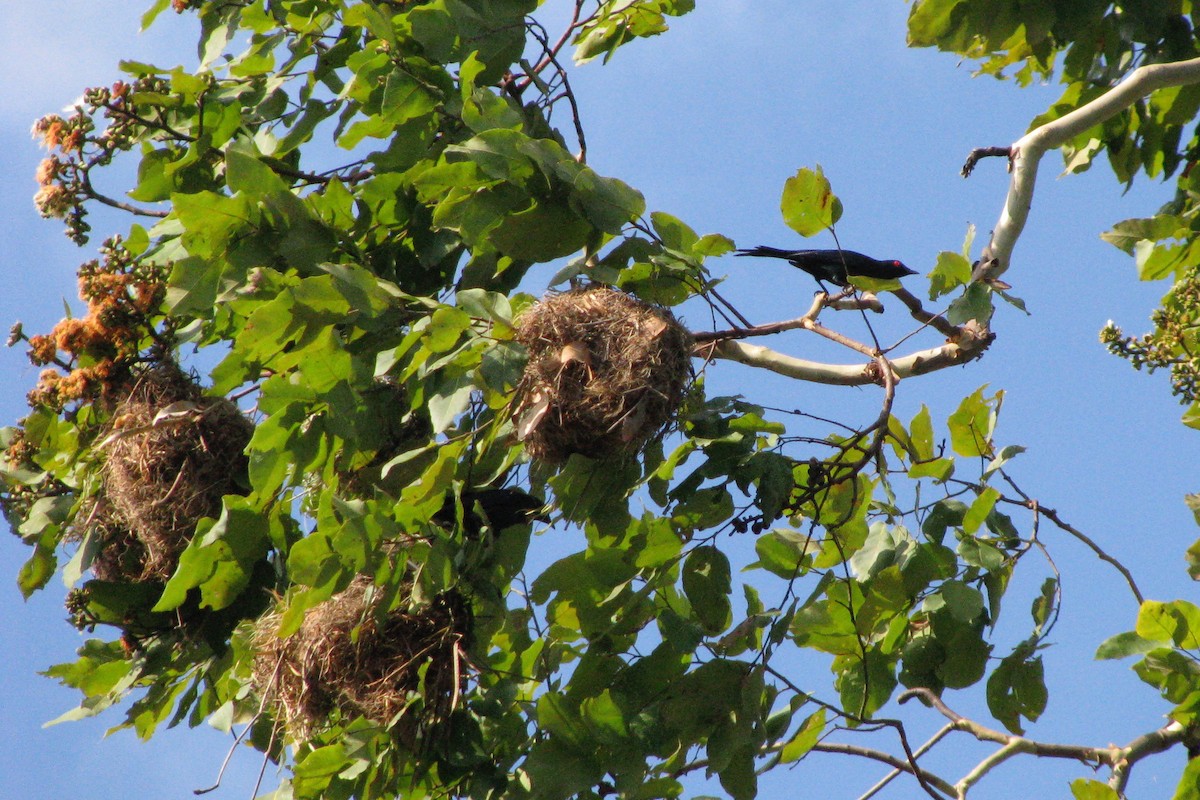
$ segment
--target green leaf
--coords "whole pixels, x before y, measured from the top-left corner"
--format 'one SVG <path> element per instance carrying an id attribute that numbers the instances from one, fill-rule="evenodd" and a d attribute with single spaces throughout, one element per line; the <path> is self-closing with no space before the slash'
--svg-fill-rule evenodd
<path id="1" fill-rule="evenodd" d="M 801 533 L 788 529 L 779 529 L 770 531 L 758 537 L 755 542 L 755 551 L 759 559 L 758 565 L 777 576 L 789 580 L 804 574 L 808 570 L 812 557 L 807 552 L 810 538 Z"/>
<path id="2" fill-rule="evenodd" d="M 826 722 L 826 709 L 821 708 L 806 718 L 796 733 L 783 747 L 780 752 L 780 763 L 790 763 L 800 759 L 809 752 L 818 741 L 825 728 Z"/>
<path id="3" fill-rule="evenodd" d="M 1198 539 L 1188 548 L 1185 555 L 1188 567 L 1188 574 L 1194 580 L 1200 580 L 1200 539 Z"/>
<path id="4" fill-rule="evenodd" d="M 727 629 L 732 622 L 732 608 L 729 596 L 731 591 L 731 574 L 728 558 L 718 549 L 708 544 L 694 549 L 684 561 L 682 579 L 684 591 L 698 619 L 708 634 L 715 635 Z"/>
<path id="5" fill-rule="evenodd" d="M 844 708 L 851 709 L 860 716 L 869 717 L 886 703 L 897 685 L 894 661 L 876 648 L 866 650 L 865 659 L 860 653 L 836 657 L 831 667 L 837 675 L 835 684 Z"/>
<path id="6" fill-rule="evenodd" d="M 36 591 L 44 587 L 57 569 L 57 558 L 55 554 L 55 548 L 58 538 L 56 530 L 47 530 L 43 535 L 39 537 L 33 553 L 20 569 L 17 578 L 17 583 L 23 597 L 27 599 Z"/>
<path id="7" fill-rule="evenodd" d="M 166 300 L 167 307 L 171 313 L 178 315 L 208 316 L 214 309 L 219 288 L 220 270 L 216 262 L 194 256 L 189 256 L 175 262 L 168 281 Z"/>
<path id="8" fill-rule="evenodd" d="M 986 479 L 999 470 L 1009 461 L 1017 455 L 1026 451 L 1025 447 L 1017 445 L 1009 445 L 1002 448 L 998 454 L 993 458 L 984 471 L 982 477 Z"/>
<path id="9" fill-rule="evenodd" d="M 937 458 L 931 460 L 914 463 L 909 469 L 907 474 L 909 478 L 916 479 L 929 477 L 938 482 L 943 482 L 949 479 L 954 473 L 955 463 L 952 458 Z"/>
<path id="10" fill-rule="evenodd" d="M 1185 503 L 1189 509 L 1193 513 L 1193 517 L 1197 524 L 1200 525 L 1200 493 L 1191 493 L 1184 496 Z"/>
<path id="11" fill-rule="evenodd" d="M 963 536 L 957 549 L 958 556 L 969 565 L 986 570 L 997 570 L 1003 567 L 1007 559 L 1004 553 L 988 541 L 968 536 Z"/>
<path id="12" fill-rule="evenodd" d="M 718 772 L 719 781 L 721 785 L 733 800 L 753 800 L 757 793 L 757 776 L 755 770 L 755 749 L 752 743 L 747 742 L 733 751 L 727 763 Z"/>
<path id="13" fill-rule="evenodd" d="M 641 193 L 618 179 L 600 176 L 589 168 L 584 168 L 568 178 L 571 188 L 571 206 L 598 230 L 615 235 L 620 234 L 626 225 L 637 220 L 645 211 L 645 200 Z"/>
<path id="14" fill-rule="evenodd" d="M 152 610 L 166 611 L 179 607 L 185 600 L 190 589 L 199 588 L 202 607 L 218 610 L 229 606 L 249 584 L 255 563 L 264 559 L 271 542 L 270 521 L 245 498 L 228 496 L 219 519 L 209 525 L 203 521 L 198 525 L 196 534 L 180 556 L 178 567 L 164 588 L 162 596 Z"/>
<path id="15" fill-rule="evenodd" d="M 668 520 L 652 516 L 648 511 L 643 517 L 639 522 L 644 530 L 644 541 L 636 556 L 635 565 L 640 568 L 654 568 L 674 561 L 681 554 L 683 542 Z"/>
<path id="16" fill-rule="evenodd" d="M 665 247 L 683 253 L 690 253 L 699 240 L 698 235 L 687 225 L 676 217 L 661 211 L 651 212 L 651 220 L 655 230 L 661 239 Z"/>
<path id="17" fill-rule="evenodd" d="M 155 0 L 152 6 L 143 13 L 140 22 L 140 32 L 146 31 L 159 15 L 170 6 L 171 0 Z"/>
<path id="18" fill-rule="evenodd" d="M 964 531 L 969 534 L 975 534 L 988 518 L 1000 496 L 1000 492 L 992 487 L 986 487 L 974 500 L 964 516 L 962 524 Z"/>
<path id="19" fill-rule="evenodd" d="M 1036 721 L 1045 709 L 1048 699 L 1048 693 L 1045 685 L 1043 663 L 1040 656 L 1033 655 L 1033 648 L 1027 643 L 1022 643 L 995 668 L 987 683 L 987 698 L 989 710 L 1013 734 L 1024 735 L 1024 730 L 1019 722 L 1022 717 L 1032 722 Z"/>
<path id="20" fill-rule="evenodd" d="M 536 744 L 531 750 L 522 768 L 527 776 L 534 796 L 540 800 L 562 800 L 585 793 L 606 771 L 590 755 L 570 746 L 558 738 L 550 738 Z"/>
<path id="21" fill-rule="evenodd" d="M 922 525 L 922 533 L 931 540 L 938 543 L 943 542 L 947 528 L 961 526 L 968 507 L 961 501 L 947 498 L 934 504 Z"/>
<path id="22" fill-rule="evenodd" d="M 1074 800 L 1120 800 L 1120 795 L 1113 789 L 1105 783 L 1087 778 L 1078 778 L 1071 782 L 1070 787 Z"/>
<path id="23" fill-rule="evenodd" d="M 972 626 L 943 626 L 940 622 L 942 615 L 935 615 L 934 620 L 935 635 L 945 650 L 946 656 L 938 669 L 939 676 L 946 687 L 953 688 L 965 688 L 974 684 L 982 678 L 985 672 L 992 646 L 984 641 L 978 629 Z"/>
<path id="24" fill-rule="evenodd" d="M 455 297 L 455 304 L 470 316 L 489 320 L 511 326 L 513 318 L 513 313 L 509 298 L 503 294 L 496 292 L 491 292 L 480 289 L 467 289 L 457 293 Z"/>
<path id="25" fill-rule="evenodd" d="M 897 545 L 887 525 L 881 522 L 872 523 L 866 542 L 849 560 L 849 565 L 855 576 L 861 582 L 867 582 L 876 576 L 879 572 L 893 564 L 896 558 Z"/>
<path id="26" fill-rule="evenodd" d="M 1144 638 L 1134 631 L 1130 631 L 1114 635 L 1101 643 L 1095 654 L 1095 658 L 1100 660 L 1117 659 L 1137 655 L 1142 655 L 1162 646 L 1163 642 Z"/>
<path id="27" fill-rule="evenodd" d="M 1200 430 L 1200 400 L 1191 404 L 1182 416 L 1181 421 L 1187 427 Z"/>
<path id="28" fill-rule="evenodd" d="M 398 125 L 414 118 L 425 116 L 437 108 L 438 104 L 437 99 L 424 89 L 420 83 L 404 70 L 397 68 L 390 73 L 386 79 L 380 111 L 381 117 L 391 123 Z"/>
<path id="29" fill-rule="evenodd" d="M 920 411 L 915 415 L 909 425 L 910 440 L 915 452 L 914 457 L 916 461 L 933 459 L 935 455 L 934 448 L 934 441 L 931 417 L 928 407 L 922 404 Z"/>
<path id="30" fill-rule="evenodd" d="M 953 617 L 963 623 L 971 623 L 978 619 L 983 612 L 984 602 L 982 594 L 976 589 L 956 580 L 948 580 L 943 583 L 939 591 L 939 595 L 944 602 L 946 608 Z"/>
<path id="31" fill-rule="evenodd" d="M 833 194 L 830 183 L 824 175 L 821 167 L 817 166 L 815 170 L 803 168 L 785 182 L 781 203 L 781 209 L 785 223 L 802 236 L 809 237 L 831 228 L 840 219 L 842 212 L 841 201 Z"/>
<path id="32" fill-rule="evenodd" d="M 490 239 L 498 251 L 515 259 L 536 262 L 544 262 L 569 255 L 582 249 L 592 232 L 590 224 L 562 206 L 543 202 L 536 202 L 525 210 L 505 215 L 498 220 L 499 225 L 492 233 Z"/>
<path id="33" fill-rule="evenodd" d="M 1035 626 L 1035 632 L 1040 634 L 1048 621 L 1057 609 L 1057 598 L 1059 594 L 1059 587 L 1058 580 L 1053 577 L 1047 577 L 1043 583 L 1041 591 L 1031 606 L 1031 613 Z"/>
<path id="34" fill-rule="evenodd" d="M 262 155 L 249 139 L 240 138 L 232 141 L 225 150 L 226 181 L 231 190 L 253 197 L 260 197 L 271 192 L 290 192 L 289 187 L 262 159 Z"/>
<path id="35" fill-rule="evenodd" d="M 1184 769 L 1172 800 L 1200 800 L 1200 758 L 1190 757 Z"/>
<path id="36" fill-rule="evenodd" d="M 1147 241 L 1152 243 L 1181 236 L 1188 228 L 1186 221 L 1175 215 L 1160 215 L 1150 218 L 1128 219 L 1115 224 L 1111 230 L 1101 235 L 1101 239 L 1114 245 L 1128 254 L 1133 255 L 1136 247 L 1140 242 Z"/>
<path id="37" fill-rule="evenodd" d="M 946 318 L 951 324 L 960 325 L 972 320 L 984 323 L 990 321 L 993 312 L 992 291 L 987 285 L 981 282 L 975 282 L 967 285 L 963 294 L 952 302 L 946 311 Z"/>
<path id="38" fill-rule="evenodd" d="M 433 432 L 440 433 L 448 430 L 459 416 L 469 408 L 472 396 L 476 389 L 471 375 L 465 375 L 456 380 L 439 382 L 437 388 L 428 397 L 426 407 L 428 411 Z"/>
<path id="39" fill-rule="evenodd" d="M 980 456 L 991 456 L 992 450 L 991 441 L 997 414 L 1004 394 L 1001 390 L 989 398 L 985 398 L 983 392 L 986 387 L 980 387 L 974 393 L 963 400 L 956 411 L 948 418 L 947 423 L 951 436 L 951 443 L 954 451 L 960 455 L 969 457 Z"/>
<path id="40" fill-rule="evenodd" d="M 970 262 L 962 255 L 952 252 L 944 251 L 939 254 L 934 268 L 930 276 L 930 299 L 934 299 L 948 293 L 959 286 L 969 283 L 971 278 L 972 270 Z"/>
<path id="41" fill-rule="evenodd" d="M 323 746 L 311 751 L 294 765 L 292 779 L 295 794 L 300 797 L 316 797 L 326 788 L 335 775 L 343 771 L 349 764 L 344 745 L 339 743 Z"/>
<path id="42" fill-rule="evenodd" d="M 1200 607 L 1181 599 L 1166 603 L 1155 601 L 1144 601 L 1139 610 L 1135 631 L 1142 638 L 1153 641 L 1171 641 L 1178 647 L 1190 650 L 1200 649 Z"/>
<path id="43" fill-rule="evenodd" d="M 167 168 L 178 154 L 166 148 L 159 148 L 144 154 L 138 166 L 137 183 L 135 188 L 127 193 L 131 199 L 142 202 L 159 202 L 169 199 L 172 192 L 178 189 L 177 182 L 167 174 Z"/>

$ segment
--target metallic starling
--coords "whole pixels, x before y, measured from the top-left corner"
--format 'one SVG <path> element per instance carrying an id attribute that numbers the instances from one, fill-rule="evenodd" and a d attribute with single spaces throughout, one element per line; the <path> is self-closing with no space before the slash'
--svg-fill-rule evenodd
<path id="1" fill-rule="evenodd" d="M 823 288 L 825 281 L 844 287 L 850 286 L 849 276 L 858 276 L 876 279 L 896 279 L 917 273 L 897 260 L 878 260 L 857 252 L 848 250 L 786 250 L 765 246 L 759 246 L 752 249 L 736 250 L 737 256 L 771 257 L 785 260 L 814 277 Z"/>

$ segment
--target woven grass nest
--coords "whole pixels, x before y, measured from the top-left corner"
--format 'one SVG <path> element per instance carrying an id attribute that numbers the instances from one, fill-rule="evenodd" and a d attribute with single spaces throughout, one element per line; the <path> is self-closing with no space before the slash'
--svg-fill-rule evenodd
<path id="1" fill-rule="evenodd" d="M 294 739 L 301 742 L 328 725 L 331 712 L 338 711 L 345 718 L 362 717 L 389 729 L 398 740 L 414 750 L 448 718 L 457 704 L 466 674 L 464 643 L 470 627 L 470 612 L 456 593 L 441 594 L 431 605 L 381 611 L 381 596 L 368 577 L 358 575 L 344 591 L 308 610 L 297 632 L 283 639 L 277 635 L 282 613 L 276 610 L 258 619 L 252 636 L 255 649 L 254 686 Z"/>
<path id="2" fill-rule="evenodd" d="M 576 452 L 597 459 L 635 451 L 662 431 L 682 401 L 690 375 L 691 334 L 667 310 L 646 303 L 612 288 L 594 286 L 545 297 L 517 319 L 516 339 L 528 349 L 528 362 L 519 385 L 515 415 L 518 435 L 532 459 L 558 464 Z"/>
<path id="3" fill-rule="evenodd" d="M 174 573 L 179 555 L 191 539 L 198 519 L 220 515 L 224 494 L 243 493 L 247 462 L 243 452 L 251 437 L 254 426 L 230 400 L 204 396 L 196 381 L 171 362 L 146 368 L 131 379 L 129 390 L 115 408 L 109 431 L 96 447 L 106 455 L 101 471 L 101 489 L 83 513 L 80 536 L 91 533 L 99 548 L 90 566 L 96 578 L 114 581 L 165 581 Z"/>

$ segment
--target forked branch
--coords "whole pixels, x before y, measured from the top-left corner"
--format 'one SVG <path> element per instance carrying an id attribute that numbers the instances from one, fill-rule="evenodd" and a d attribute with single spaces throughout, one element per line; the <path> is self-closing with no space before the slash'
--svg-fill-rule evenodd
<path id="1" fill-rule="evenodd" d="M 988 245 L 981 256 L 981 263 L 996 262 L 989 267 L 989 275 L 994 278 L 1007 270 L 1014 246 L 1022 231 L 1030 209 L 1040 160 L 1047 150 L 1059 148 L 1075 137 L 1123 111 L 1155 90 L 1200 83 L 1200 57 L 1180 62 L 1145 65 L 1133 70 L 1125 80 L 1104 94 L 1069 113 L 1029 132 L 1007 148 L 980 148 L 973 152 L 963 171 L 967 173 L 979 158 L 988 155 L 1006 155 L 1009 160 L 1011 179 L 1005 203 Z"/>
<path id="2" fill-rule="evenodd" d="M 881 383 L 876 357 L 884 354 L 840 334 L 820 324 L 817 318 L 823 307 L 843 308 L 841 297 L 832 304 L 824 293 L 819 293 L 807 313 L 795 319 L 746 328 L 694 334 L 699 356 L 732 360 L 800 380 L 825 384 L 855 386 Z M 896 380 L 966 363 L 977 358 L 989 347 L 995 336 L 991 331 L 972 322 L 959 326 L 953 325 L 940 315 L 925 310 L 918 299 L 905 289 L 892 291 L 909 309 L 912 316 L 924 326 L 932 327 L 948 337 L 945 344 L 896 358 L 888 356 Z M 771 349 L 736 340 L 758 336 L 769 335 L 793 329 L 809 330 L 862 354 L 871 360 L 857 364 L 831 364 L 796 358 Z M 857 309 L 870 308 L 878 301 L 871 298 L 850 306 Z"/>
<path id="3" fill-rule="evenodd" d="M 902 704 L 915 698 L 937 711 L 949 720 L 953 729 L 969 733 L 979 741 L 1001 745 L 977 764 L 954 785 L 954 797 L 958 800 L 965 800 L 971 787 L 984 778 L 992 769 L 1015 755 L 1026 754 L 1038 757 L 1076 760 L 1091 766 L 1108 766 L 1112 772 L 1108 784 L 1122 797 L 1131 770 L 1136 763 L 1148 756 L 1163 752 L 1185 741 L 1190 732 L 1186 726 L 1173 722 L 1155 731 L 1139 736 L 1125 746 L 1111 745 L 1104 747 L 1039 742 L 1022 736 L 999 731 L 962 716 L 948 707 L 934 691 L 923 688 L 915 688 L 902 693 L 897 700 Z"/>

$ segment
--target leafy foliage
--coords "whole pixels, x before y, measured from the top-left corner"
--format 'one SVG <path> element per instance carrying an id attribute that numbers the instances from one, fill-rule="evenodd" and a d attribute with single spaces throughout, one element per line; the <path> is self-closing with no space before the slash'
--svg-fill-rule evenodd
<path id="1" fill-rule="evenodd" d="M 978 388 L 939 426 L 925 407 L 906 423 L 891 412 L 896 386 L 887 354 L 868 350 L 884 406 L 875 423 L 815 430 L 808 415 L 769 410 L 743 397 L 709 396 L 698 377 L 668 436 L 620 457 L 530 461 L 512 405 L 527 361 L 516 320 L 536 299 L 518 290 L 531 266 L 567 258 L 556 280 L 604 282 L 663 306 L 699 299 L 721 307 L 704 261 L 734 248 L 722 234 L 700 235 L 622 181 L 593 171 L 577 116 L 570 139 L 553 121 L 574 99 L 558 53 L 570 41 L 580 64 L 666 30 L 666 19 L 692 10 L 685 0 L 611 0 L 577 16 L 556 44 L 534 18 L 535 0 L 435 0 L 415 2 L 157 0 L 144 23 L 170 8 L 199 16 L 198 70 L 125 62 L 130 81 L 88 92 L 72 115 L 45 117 L 36 127 L 51 154 L 40 170 L 42 213 L 62 217 L 73 240 L 85 241 L 89 204 L 112 204 L 152 223 L 105 244 L 105 260 L 84 267 L 89 317 L 27 341 L 44 374 L 19 426 L 5 430 L 4 512 L 33 552 L 17 579 L 27 596 L 64 566 L 75 623 L 117 637 L 89 639 L 73 661 L 47 673 L 84 696 L 69 720 L 124 706 L 124 726 L 146 739 L 164 725 L 245 725 L 244 742 L 289 767 L 273 797 L 584 797 L 677 798 L 688 775 L 704 772 L 737 800 L 753 798 L 761 771 L 805 758 L 835 726 L 869 727 L 903 686 L 933 695 L 982 684 L 992 716 L 1017 735 L 1048 705 L 1040 651 L 1058 615 L 1059 584 L 1051 575 L 1031 602 L 1028 634 L 1004 653 L 994 631 L 1015 569 L 1041 550 L 1036 507 L 1004 471 L 1023 449 L 996 441 L 1003 392 Z M 206 396 L 238 400 L 254 422 L 242 481 L 188 531 L 165 581 L 96 574 L 101 551 L 129 531 L 96 528 L 109 442 L 187 424 L 194 409 L 163 408 L 133 431 L 123 429 L 120 401 L 149 366 L 186 361 L 193 351 L 207 356 Z M 1054 53 L 1072 41 L 1062 71 L 1077 83 L 1128 68 L 1128 52 L 1175 58 L 1181 17 L 1149 15 L 1119 27 L 1106 6 L 1075 15 L 1030 3 L 995 17 L 992 3 L 930 0 L 913 4 L 911 39 L 978 58 L 989 73 L 1020 63 L 1019 80 L 1050 73 Z M 359 658 L 369 632 L 453 606 L 438 654 L 404 670 L 406 700 L 381 717 L 336 702 L 301 730 L 268 701 L 277 665 L 262 665 L 264 629 L 285 641 L 350 590 L 362 600 L 338 643 Z M 1105 643 L 1101 657 L 1142 656 L 1136 670 L 1176 706 L 1175 720 L 1194 721 L 1199 611 L 1183 602 L 1143 604 L 1136 631 Z M 1195 113 L 1200 97 L 1182 92 L 1136 111 L 1104 140 L 1115 167 L 1170 174 L 1188 157 L 1163 147 Z M 986 327 L 993 290 L 970 280 L 970 236 L 962 254 L 943 253 L 932 276 L 931 297 L 954 294 L 947 325 Z M 780 205 L 785 222 L 804 236 L 835 226 L 843 208 L 819 167 L 786 180 Z M 531 577 L 523 571 L 535 521 L 580 534 L 579 547 Z M 119 202 L 97 188 L 103 169 L 117 157 L 137 159 L 137 182 Z M 793 670 L 793 654 L 807 651 L 830 669 L 827 687 Z M 1081 45 L 1109 27 L 1122 33 L 1098 52 Z M 1182 235 L 1159 221 L 1147 228 L 1156 240 Z M 563 368 L 589 369 L 586 358 L 561 356 Z M 1106 796 L 1077 781 L 1075 796 Z"/>

